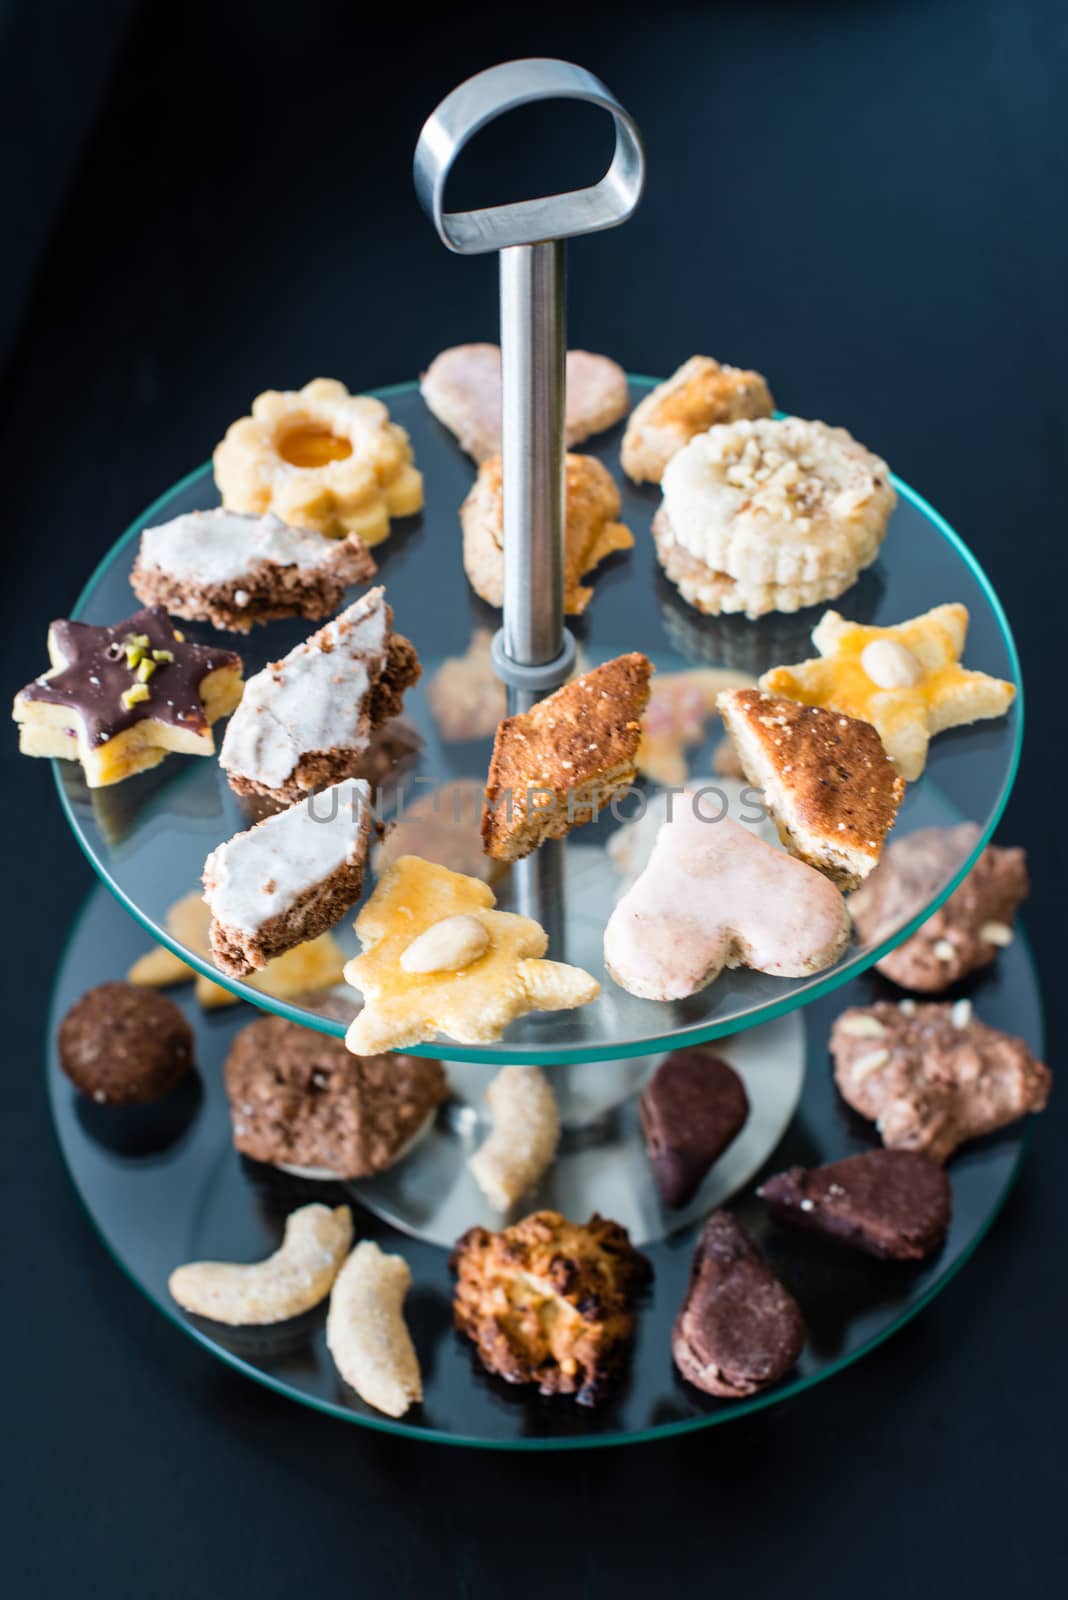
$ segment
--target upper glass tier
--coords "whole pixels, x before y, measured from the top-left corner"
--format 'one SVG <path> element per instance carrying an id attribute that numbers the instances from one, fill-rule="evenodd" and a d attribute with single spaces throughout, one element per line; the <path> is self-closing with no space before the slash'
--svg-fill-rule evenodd
<path id="1" fill-rule="evenodd" d="M 970 821 L 977 829 L 954 832 L 939 879 L 903 901 L 874 944 L 853 943 L 840 963 L 811 979 L 783 980 L 744 970 L 726 972 L 703 992 L 677 1005 L 638 1000 L 605 975 L 600 940 L 611 910 L 650 837 L 656 789 L 648 784 L 623 807 L 544 850 L 494 884 L 500 907 L 536 914 L 550 932 L 550 956 L 586 967 L 604 984 L 600 999 L 581 1010 L 527 1018 L 512 1026 L 503 1043 L 483 1048 L 439 1042 L 421 1053 L 458 1060 L 559 1062 L 630 1057 L 729 1034 L 806 1003 L 861 971 L 908 935 L 960 881 L 991 834 L 1010 794 L 1022 737 L 1020 698 L 1006 717 L 941 734 L 933 742 L 924 777 L 910 786 L 892 838 Z M 429 415 L 414 382 L 377 392 L 411 436 L 426 488 L 426 510 L 401 523 L 374 552 L 399 631 L 413 639 L 424 666 L 423 680 L 407 694 L 402 728 L 393 742 L 379 810 L 407 818 L 405 848 L 462 868 L 461 857 L 440 853 L 448 829 L 411 818 L 432 809 L 428 796 L 457 779 L 484 780 L 492 743 L 491 725 L 505 712 L 504 691 L 489 672 L 488 643 L 500 615 L 474 595 L 463 572 L 458 511 L 476 471 L 448 432 Z M 77 763 L 56 762 L 58 790 L 76 836 L 99 875 L 150 935 L 217 982 L 250 1002 L 322 1031 L 341 1034 L 359 999 L 350 989 L 300 1003 L 277 1000 L 223 975 L 166 931 L 167 909 L 198 886 L 206 855 L 251 821 L 214 760 L 171 755 L 156 769 L 102 790 L 89 791 Z M 683 601 L 658 567 L 649 530 L 660 491 L 631 484 L 620 471 L 618 427 L 581 447 L 604 460 L 623 490 L 622 518 L 635 534 L 636 549 L 610 558 L 592 578 L 595 593 L 584 617 L 569 620 L 586 667 L 631 650 L 645 651 L 662 675 L 701 666 L 753 673 L 811 655 L 809 635 L 823 608 L 758 620 L 704 617 Z M 1015 645 L 997 597 L 965 544 L 915 491 L 896 479 L 899 499 L 879 561 L 834 605 L 851 619 L 885 626 L 946 601 L 964 602 L 971 616 L 965 664 L 1020 684 Z M 104 557 L 75 607 L 75 617 L 99 624 L 117 622 L 138 607 L 128 580 L 142 528 L 218 502 L 210 467 L 205 465 L 158 499 Z M 206 625 L 182 624 L 191 639 L 224 641 L 242 654 L 247 676 L 291 649 L 312 627 L 298 620 L 268 624 L 245 637 L 218 634 Z M 702 801 L 708 815 L 728 804 L 737 817 L 738 793 L 712 769 L 712 752 L 723 731 L 711 716 L 704 741 L 684 751 L 690 776 L 720 790 Z M 358 949 L 348 915 L 335 932 L 347 952 Z M 648 821 L 628 835 L 621 830 L 645 808 Z M 654 380 L 632 379 L 632 394 L 639 399 Z M 440 676 L 443 664 L 463 658 L 467 665 Z"/>

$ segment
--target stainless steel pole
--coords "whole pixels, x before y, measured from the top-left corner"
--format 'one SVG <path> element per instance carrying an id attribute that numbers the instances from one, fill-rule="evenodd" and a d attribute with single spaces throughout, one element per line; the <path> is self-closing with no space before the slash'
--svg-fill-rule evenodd
<path id="1" fill-rule="evenodd" d="M 518 665 L 537 667 L 555 661 L 563 647 L 565 304 L 565 246 L 559 239 L 504 249 L 500 253 L 500 311 L 503 403 L 502 436 L 504 565 L 503 644 L 507 656 Z"/>

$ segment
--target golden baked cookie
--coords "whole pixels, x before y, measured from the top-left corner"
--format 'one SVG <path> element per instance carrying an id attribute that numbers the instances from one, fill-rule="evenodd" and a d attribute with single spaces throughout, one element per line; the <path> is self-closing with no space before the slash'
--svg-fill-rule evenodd
<path id="1" fill-rule="evenodd" d="M 502 862 L 524 858 L 546 840 L 565 836 L 573 828 L 591 821 L 634 780 L 642 716 L 650 695 L 651 664 L 643 654 L 634 652 L 609 661 L 567 684 L 526 712 L 505 719 L 498 727 L 486 785 L 486 802 L 481 821 L 485 853 Z"/>
<path id="2" fill-rule="evenodd" d="M 412 515 L 423 506 L 423 485 L 406 431 L 391 421 L 387 407 L 375 398 L 351 394 L 341 382 L 319 378 L 295 392 L 265 391 L 253 401 L 252 414 L 233 423 L 214 454 L 215 477 L 225 509 L 257 514 L 272 512 L 290 525 L 336 538 L 356 532 L 368 547 L 379 543 L 389 535 L 391 518 Z"/>
<path id="3" fill-rule="evenodd" d="M 855 890 L 876 865 L 905 793 L 905 781 L 895 770 L 874 728 L 864 720 L 770 696 L 755 689 L 726 691 L 719 697 L 719 707 L 749 782 L 761 790 L 786 848 L 797 858 L 827 875 L 844 894 Z"/>
<path id="4" fill-rule="evenodd" d="M 621 507 L 620 491 L 606 468 L 594 457 L 569 453 L 565 458 L 566 504 L 564 547 L 564 610 L 569 615 L 582 614 L 594 592 L 581 580 L 611 553 L 632 548 L 634 541 L 631 531 L 617 520 Z M 498 454 L 482 463 L 476 481 L 461 507 L 464 567 L 471 585 L 482 599 L 495 607 L 503 605 L 504 579 L 502 460 Z"/>
<path id="5" fill-rule="evenodd" d="M 696 435 L 717 424 L 771 416 L 775 407 L 766 381 L 760 373 L 721 364 L 713 358 L 697 355 L 686 361 L 668 380 L 654 388 L 636 407 L 627 424 L 621 450 L 621 463 L 632 480 L 660 483 L 670 458 Z"/>
<path id="6" fill-rule="evenodd" d="M 361 992 L 364 1007 L 348 1029 L 346 1044 L 357 1055 L 371 1055 L 444 1037 L 469 1044 L 496 1042 L 510 1023 L 533 1010 L 565 1010 L 589 1003 L 601 992 L 596 980 L 577 967 L 542 959 L 549 943 L 544 928 L 528 917 L 494 910 L 495 896 L 486 883 L 415 856 L 402 856 L 386 871 L 354 923 L 363 952 L 347 964 L 344 978 Z"/>
<path id="7" fill-rule="evenodd" d="M 902 778 L 914 782 L 924 771 L 930 738 L 943 730 L 1004 714 L 1016 695 L 1014 684 L 960 666 L 970 615 L 963 604 L 945 604 L 892 627 L 876 627 L 850 622 L 834 611 L 827 611 L 811 635 L 819 656 L 792 666 L 773 668 L 760 679 L 761 689 L 808 705 L 825 707 L 872 723 Z"/>
<path id="8" fill-rule="evenodd" d="M 595 1213 L 585 1225 L 572 1223 L 554 1211 L 539 1211 L 499 1233 L 472 1227 L 458 1241 L 450 1262 L 458 1277 L 453 1310 L 457 1328 L 473 1341 L 484 1368 L 513 1384 L 536 1384 L 543 1395 L 574 1395 L 580 1405 L 597 1404 L 622 1364 L 635 1325 L 634 1302 L 638 1291 L 651 1275 L 647 1260 L 632 1246 L 625 1228 Z"/>
<path id="9" fill-rule="evenodd" d="M 688 602 L 704 612 L 743 612 L 752 618 L 773 610 L 792 611 L 842 593 L 878 554 L 896 498 L 887 465 L 840 428 L 798 418 L 764 419 L 718 425 L 695 437 L 671 459 L 663 476 L 664 499 L 653 528 L 660 563 Z"/>

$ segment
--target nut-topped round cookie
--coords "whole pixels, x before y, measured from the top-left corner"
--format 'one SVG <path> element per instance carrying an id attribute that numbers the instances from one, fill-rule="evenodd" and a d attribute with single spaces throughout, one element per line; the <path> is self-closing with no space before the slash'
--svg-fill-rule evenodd
<path id="1" fill-rule="evenodd" d="M 97 1102 L 118 1105 L 145 1104 L 162 1098 L 176 1086 L 192 1067 L 194 1050 L 193 1031 L 178 1007 L 163 995 L 117 980 L 101 984 L 85 992 L 67 1012 L 59 1027 L 58 1048 L 62 1068 L 81 1093 Z"/>
<path id="2" fill-rule="evenodd" d="M 664 502 L 653 524 L 659 560 L 682 594 L 696 608 L 710 613 L 743 611 L 752 618 L 773 610 L 789 611 L 840 595 L 878 554 L 896 498 L 886 463 L 852 438 L 846 430 L 799 418 L 759 418 L 716 425 L 694 438 L 670 460 L 663 474 Z"/>

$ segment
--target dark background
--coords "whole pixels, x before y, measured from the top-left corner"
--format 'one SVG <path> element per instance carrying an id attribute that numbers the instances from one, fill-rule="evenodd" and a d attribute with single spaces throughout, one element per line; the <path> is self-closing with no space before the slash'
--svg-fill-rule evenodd
<path id="1" fill-rule="evenodd" d="M 46 621 L 65 612 L 97 558 L 158 491 L 203 459 L 257 391 L 327 373 L 362 389 L 413 375 L 446 343 L 496 335 L 493 264 L 449 258 L 414 203 L 409 161 L 422 117 L 464 75 L 512 54 L 564 54 L 598 71 L 636 116 L 647 142 L 650 191 L 634 223 L 572 249 L 570 339 L 639 371 L 665 373 L 696 349 L 765 370 L 783 407 L 846 424 L 943 510 L 987 565 L 1017 630 L 1029 694 L 1026 760 L 999 838 L 1028 844 L 1036 885 L 1028 920 L 1052 1004 L 1050 1062 L 1059 1068 L 1058 986 L 1064 951 L 1064 424 L 1068 11 L 1052 0 L 834 4 L 438 9 L 424 20 L 400 5 L 13 0 L 0 4 L 0 207 L 5 232 L 0 303 L 0 511 L 5 529 L 4 680 L 11 692 L 43 665 Z M 42 1025 L 51 972 L 90 875 L 61 821 L 47 764 L 18 761 L 12 734 L 3 751 L 8 833 L 2 1175 L 6 1254 L 2 1400 L 10 1484 L 0 1500 L 5 1588 L 14 1595 L 443 1594 L 475 1597 L 683 1590 L 763 1594 L 1063 1594 L 1068 1204 L 1059 1171 L 1060 1095 L 1041 1125 L 1022 1180 L 978 1257 L 921 1318 L 858 1366 L 789 1406 L 688 1440 L 579 1457 L 494 1457 L 412 1445 L 320 1418 L 250 1384 L 179 1335 L 108 1262 L 65 1179 L 48 1124 L 41 1073 Z M 565 123 L 521 139 L 529 178 L 590 176 L 602 134 Z M 497 142 L 470 178 L 499 199 L 518 151 Z"/>

